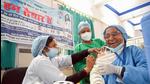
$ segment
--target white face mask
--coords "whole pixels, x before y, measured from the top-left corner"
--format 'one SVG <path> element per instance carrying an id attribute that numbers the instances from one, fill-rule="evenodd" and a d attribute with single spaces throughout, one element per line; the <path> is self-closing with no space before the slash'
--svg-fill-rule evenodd
<path id="1" fill-rule="evenodd" d="M 92 33 L 90 32 L 86 32 L 82 34 L 81 35 L 81 39 L 85 41 L 87 41 L 91 40 Z"/>
<path id="2" fill-rule="evenodd" d="M 56 48 L 49 48 L 49 50 L 47 54 L 48 55 L 50 59 L 57 56 L 58 52 L 58 49 Z"/>
<path id="3" fill-rule="evenodd" d="M 124 46 L 124 42 L 120 44 L 115 48 L 110 48 L 109 46 L 109 49 L 113 52 L 115 52 L 119 54 L 121 53 Z"/>

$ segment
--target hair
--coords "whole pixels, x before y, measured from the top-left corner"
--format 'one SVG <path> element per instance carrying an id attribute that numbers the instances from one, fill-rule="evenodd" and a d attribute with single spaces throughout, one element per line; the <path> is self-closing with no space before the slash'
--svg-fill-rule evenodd
<path id="1" fill-rule="evenodd" d="M 48 37 L 45 47 L 46 46 L 50 45 L 48 44 L 52 42 L 54 38 L 51 36 Z"/>
<path id="2" fill-rule="evenodd" d="M 112 27 L 116 28 L 120 33 L 123 33 L 119 30 L 118 30 L 116 26 L 110 26 L 106 27 L 106 28 L 103 33 L 104 36 L 107 30 L 108 29 Z"/>
<path id="3" fill-rule="evenodd" d="M 47 39 L 46 45 L 45 46 L 43 50 L 42 49 L 42 53 L 46 56 L 47 56 L 44 49 L 48 49 L 47 48 L 50 42 L 51 43 L 52 42 L 54 38 L 51 36 L 50 35 Z"/>

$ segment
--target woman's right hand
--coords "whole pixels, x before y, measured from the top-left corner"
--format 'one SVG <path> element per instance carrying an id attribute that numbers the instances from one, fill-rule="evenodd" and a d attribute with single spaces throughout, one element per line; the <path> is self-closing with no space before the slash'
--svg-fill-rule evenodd
<path id="1" fill-rule="evenodd" d="M 86 59 L 86 67 L 84 68 L 88 74 L 90 71 L 91 71 L 95 63 L 95 58 L 92 56 L 87 56 Z"/>

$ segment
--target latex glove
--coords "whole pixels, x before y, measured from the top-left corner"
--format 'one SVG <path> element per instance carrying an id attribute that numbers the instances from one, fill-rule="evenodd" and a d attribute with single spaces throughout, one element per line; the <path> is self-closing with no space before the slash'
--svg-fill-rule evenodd
<path id="1" fill-rule="evenodd" d="M 102 75 L 113 74 L 114 73 L 120 76 L 122 69 L 122 67 L 120 66 L 116 66 L 112 64 L 100 64 L 97 66 L 93 66 L 96 67 L 97 67 L 99 71 L 100 74 Z"/>

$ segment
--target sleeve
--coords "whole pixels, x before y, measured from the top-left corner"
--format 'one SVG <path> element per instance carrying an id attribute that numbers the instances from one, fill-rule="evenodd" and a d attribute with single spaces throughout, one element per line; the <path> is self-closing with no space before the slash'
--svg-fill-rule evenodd
<path id="1" fill-rule="evenodd" d="M 91 72 L 90 73 L 90 84 L 105 84 L 104 80 L 102 76 L 103 75 L 100 75 L 98 68 L 96 66 L 95 64 Z"/>
<path id="2" fill-rule="evenodd" d="M 131 54 L 133 58 L 134 63 L 135 61 L 135 66 L 132 66 L 128 65 L 124 66 L 125 68 L 124 77 L 123 75 L 123 80 L 125 84 L 149 84 L 150 82 L 150 78 L 148 76 L 147 64 L 144 53 L 145 52 L 141 51 L 143 50 L 135 46 L 132 46 L 132 48 L 130 52 L 133 54 Z"/>
<path id="3" fill-rule="evenodd" d="M 105 42 L 100 39 L 100 42 L 101 46 L 105 46 L 106 44 L 106 42 Z"/>
<path id="4" fill-rule="evenodd" d="M 72 59 L 70 55 L 67 55 L 63 56 L 59 56 L 54 59 L 57 61 L 60 68 L 63 67 L 67 66 L 71 66 L 72 64 Z"/>
<path id="5" fill-rule="evenodd" d="M 80 44 L 76 45 L 74 51 L 75 49 L 75 53 L 76 53 L 80 51 Z"/>
<path id="6" fill-rule="evenodd" d="M 90 73 L 90 84 L 105 84 L 104 78 L 102 76 L 98 67 L 99 65 L 104 63 L 105 64 L 111 64 L 115 59 L 115 54 L 113 53 L 109 54 L 104 54 L 102 55 L 98 54 L 101 55 L 97 57 L 99 58 L 97 58 L 94 66 L 91 72 Z"/>
<path id="7" fill-rule="evenodd" d="M 77 83 L 84 78 L 88 76 L 88 73 L 83 69 L 82 71 L 67 77 L 66 80 L 67 81 L 71 81 L 76 84 Z"/>
<path id="8" fill-rule="evenodd" d="M 85 59 L 83 59 L 83 60 L 74 64 L 73 63 L 73 67 L 76 72 L 80 72 L 82 69 L 83 71 L 83 69 L 85 66 Z M 82 44 L 81 43 L 77 45 L 76 45 L 75 49 L 75 53 L 77 53 L 81 51 Z"/>
<path id="9" fill-rule="evenodd" d="M 89 52 L 88 54 L 88 50 L 83 50 L 83 51 L 76 53 L 75 53 L 70 56 L 69 55 L 61 56 L 56 57 L 55 60 L 58 62 L 59 66 L 60 67 L 71 66 L 71 65 L 76 63 L 81 60 L 87 56 L 88 56 Z"/>
<path id="10" fill-rule="evenodd" d="M 107 44 L 105 43 L 107 42 L 102 41 L 104 40 L 98 39 L 94 39 L 94 41 L 96 41 L 100 46 L 101 47 Z"/>
<path id="11" fill-rule="evenodd" d="M 89 55 L 89 54 L 88 50 L 84 50 L 82 51 L 71 55 L 72 59 L 72 63 L 74 64 L 81 60 Z"/>
<path id="12" fill-rule="evenodd" d="M 66 76 L 57 68 L 50 63 L 50 62 L 44 60 L 39 62 L 37 67 L 39 67 L 37 70 L 37 74 L 40 78 L 40 79 L 44 81 L 45 84 L 51 84 L 57 81 L 64 81 L 66 78 Z"/>

